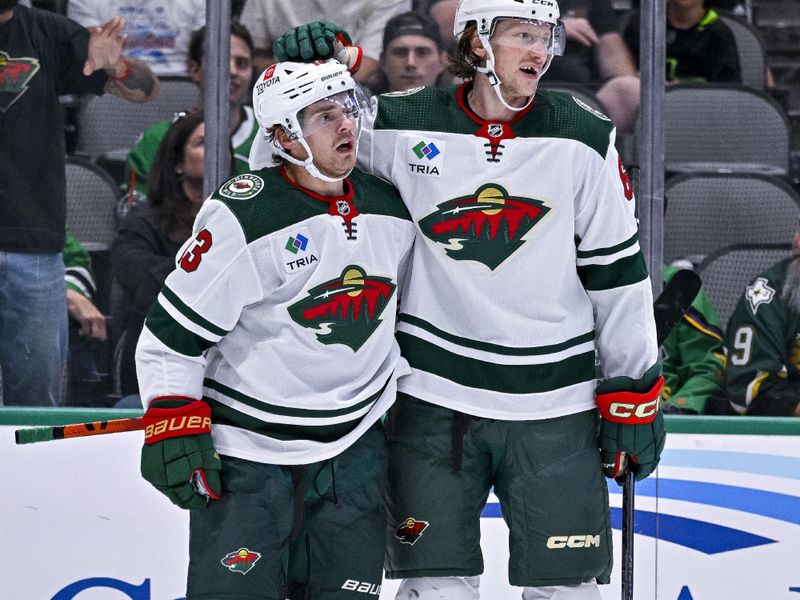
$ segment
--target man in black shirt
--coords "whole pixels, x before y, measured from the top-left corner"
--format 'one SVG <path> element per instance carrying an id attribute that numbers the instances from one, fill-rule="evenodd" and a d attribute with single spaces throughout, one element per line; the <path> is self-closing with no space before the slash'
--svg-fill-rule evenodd
<path id="1" fill-rule="evenodd" d="M 158 95 L 158 81 L 144 62 L 122 56 L 124 20 L 116 17 L 101 27 L 86 29 L 60 15 L 19 5 L 17 0 L 0 0 L 0 367 L 3 377 L 3 402 L 7 405 L 58 405 L 67 339 L 67 313 L 62 254 L 66 227 L 65 141 L 58 95 L 109 92 L 131 101 L 145 102 Z"/>
<path id="2" fill-rule="evenodd" d="M 667 10 L 666 57 L 666 83 L 693 82 L 741 82 L 740 66 L 737 49 L 733 33 L 714 10 L 706 6 L 704 0 L 668 0 Z M 637 12 L 626 28 L 624 36 L 626 44 L 638 62 L 639 54 L 639 16 Z"/>

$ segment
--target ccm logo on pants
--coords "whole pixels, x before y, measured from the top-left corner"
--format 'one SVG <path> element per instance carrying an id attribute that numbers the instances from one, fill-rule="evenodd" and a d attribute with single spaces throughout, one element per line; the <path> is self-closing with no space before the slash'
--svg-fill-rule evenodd
<path id="1" fill-rule="evenodd" d="M 600 535 L 573 535 L 571 536 L 551 536 L 547 541 L 546 546 L 550 549 L 577 548 L 581 548 L 600 547 Z"/>

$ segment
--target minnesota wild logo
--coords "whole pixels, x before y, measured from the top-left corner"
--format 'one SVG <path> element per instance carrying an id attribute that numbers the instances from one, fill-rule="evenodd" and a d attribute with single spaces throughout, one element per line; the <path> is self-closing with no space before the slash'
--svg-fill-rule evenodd
<path id="1" fill-rule="evenodd" d="M 13 103 L 17 101 L 28 88 L 28 84 L 40 68 L 39 61 L 34 58 L 11 58 L 7 53 L 0 51 L 0 112 L 5 112 Z"/>
<path id="2" fill-rule="evenodd" d="M 473 260 L 483 263 L 493 270 L 512 254 L 521 247 L 524 242 L 521 238 L 551 209 L 541 201 L 522 197 L 510 196 L 504 188 L 497 184 L 484 184 L 473 194 L 452 199 L 438 205 L 437 211 L 423 218 L 419 224 L 424 235 L 436 242 L 444 244 L 447 255 L 456 260 Z"/>
<path id="3" fill-rule="evenodd" d="M 309 290 L 306 297 L 290 306 L 288 310 L 292 319 L 303 327 L 317 329 L 316 337 L 322 344 L 344 344 L 357 352 L 381 323 L 380 316 L 394 292 L 396 285 L 388 278 L 369 276 L 360 266 L 348 265 L 343 271 L 340 277 L 323 283 Z"/>

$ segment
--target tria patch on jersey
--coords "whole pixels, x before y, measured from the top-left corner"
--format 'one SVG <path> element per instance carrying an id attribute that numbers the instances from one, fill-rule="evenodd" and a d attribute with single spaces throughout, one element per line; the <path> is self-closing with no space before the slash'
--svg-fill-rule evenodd
<path id="1" fill-rule="evenodd" d="M 441 176 L 444 172 L 443 166 L 446 147 L 446 143 L 442 141 L 427 140 L 420 138 L 410 137 L 408 143 L 408 152 L 409 160 L 408 165 L 410 173 L 431 176 Z"/>
<path id="2" fill-rule="evenodd" d="M 303 227 L 288 235 L 285 241 L 282 254 L 284 262 L 284 268 L 287 273 L 296 273 L 312 265 L 318 264 L 319 258 L 310 234 L 307 228 Z"/>
<path id="3" fill-rule="evenodd" d="M 253 174 L 244 174 L 235 177 L 226 182 L 219 190 L 220 195 L 227 198 L 237 200 L 249 199 L 257 195 L 264 188 L 264 181 L 259 177 Z"/>
<path id="4" fill-rule="evenodd" d="M 775 295 L 775 289 L 774 289 L 768 285 L 768 280 L 762 277 L 758 277 L 747 289 L 745 295 L 748 301 L 753 314 L 755 314 L 761 304 L 769 304 Z"/>
<path id="5" fill-rule="evenodd" d="M 424 236 L 443 245 L 448 256 L 456 260 L 474 260 L 484 264 L 493 270 L 524 244 L 523 236 L 551 209 L 542 201 L 523 197 L 511 196 L 500 184 L 484 184 L 473 194 L 452 199 L 437 205 L 437 210 L 418 222 Z"/>
<path id="6" fill-rule="evenodd" d="M 380 316 L 394 293 L 396 286 L 390 278 L 371 276 L 359 265 L 350 265 L 344 268 L 340 277 L 327 281 L 308 290 L 306 297 L 288 307 L 289 316 L 297 323 L 304 327 L 316 330 L 316 339 L 323 344 L 343 344 L 356 351 L 363 345 L 381 323 Z"/>

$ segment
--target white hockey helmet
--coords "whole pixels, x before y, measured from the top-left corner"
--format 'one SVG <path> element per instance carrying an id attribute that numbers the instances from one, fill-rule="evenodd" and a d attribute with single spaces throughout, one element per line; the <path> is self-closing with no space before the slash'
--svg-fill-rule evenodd
<path id="1" fill-rule="evenodd" d="M 341 107 L 344 116 L 357 119 L 365 112 L 371 110 L 371 104 L 363 90 L 354 80 L 345 65 L 333 59 L 308 63 L 281 62 L 270 66 L 259 76 L 253 90 L 253 105 L 256 118 L 259 124 L 259 131 L 251 149 L 249 160 L 251 170 L 273 165 L 272 155 L 276 154 L 295 164 L 303 166 L 314 176 L 325 181 L 337 181 L 344 178 L 332 178 L 322 174 L 313 162 L 312 152 L 305 139 L 315 131 L 303 131 L 302 110 L 314 103 L 326 99 Z M 281 126 L 292 139 L 299 140 L 308 154 L 308 159 L 301 160 L 291 156 L 274 138 L 269 140 L 268 131 L 275 126 Z"/>
<path id="2" fill-rule="evenodd" d="M 516 112 L 527 107 L 533 99 L 533 96 L 523 108 L 510 107 L 503 98 L 499 88 L 501 83 L 495 72 L 494 55 L 490 42 L 490 38 L 498 21 L 502 19 L 516 19 L 550 25 L 551 35 L 548 47 L 548 58 L 539 75 L 543 75 L 549 67 L 554 55 L 562 56 L 566 43 L 566 32 L 561 18 L 557 0 L 458 0 L 454 23 L 454 35 L 458 41 L 470 22 L 476 22 L 477 34 L 487 52 L 486 66 L 475 68 L 487 75 L 496 94 L 505 107 Z"/>

